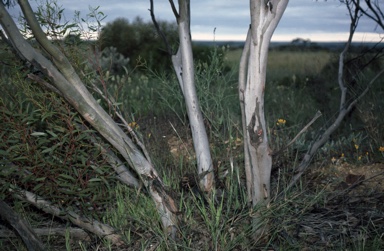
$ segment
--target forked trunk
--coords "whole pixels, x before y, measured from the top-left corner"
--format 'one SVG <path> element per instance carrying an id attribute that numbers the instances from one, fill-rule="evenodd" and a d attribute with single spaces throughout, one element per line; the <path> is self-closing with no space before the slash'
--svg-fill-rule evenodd
<path id="1" fill-rule="evenodd" d="M 245 166 L 248 198 L 252 206 L 267 205 L 270 199 L 270 176 L 272 165 L 272 159 L 268 143 L 267 132 L 264 110 L 264 96 L 266 76 L 266 71 L 268 51 L 271 37 L 288 4 L 288 0 L 274 0 L 268 1 L 250 0 L 251 24 L 240 64 L 239 85 L 239 91 L 242 114 L 244 141 Z M 256 218 L 256 227 L 260 221 Z"/>

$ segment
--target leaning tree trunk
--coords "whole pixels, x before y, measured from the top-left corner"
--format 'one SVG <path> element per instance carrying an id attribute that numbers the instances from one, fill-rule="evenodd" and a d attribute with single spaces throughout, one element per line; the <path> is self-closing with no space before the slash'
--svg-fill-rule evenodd
<path id="1" fill-rule="evenodd" d="M 270 177 L 272 165 L 272 161 L 271 152 L 268 143 L 267 132 L 264 111 L 264 96 L 266 76 L 266 71 L 268 51 L 271 37 L 288 4 L 288 0 L 272 0 L 270 1 L 250 0 L 251 24 L 248 34 L 240 65 L 239 82 L 239 91 L 242 114 L 244 139 L 245 163 L 245 167 L 248 198 L 253 206 L 269 203 L 270 197 Z"/>
<path id="2" fill-rule="evenodd" d="M 165 190 L 162 182 L 153 165 L 143 153 L 113 120 L 96 101 L 80 79 L 67 59 L 47 38 L 41 28 L 27 0 L 18 0 L 25 18 L 33 33 L 37 41 L 44 51 L 48 54 L 48 58 L 36 50 L 23 38 L 13 20 L 5 8 L 3 3 L 0 1 L 0 24 L 20 57 L 26 60 L 39 69 L 49 78 L 62 96 L 115 148 L 128 163 L 133 167 L 153 198 L 165 230 L 173 236 L 175 236 L 177 221 L 177 208 L 173 200 Z"/>
<path id="3" fill-rule="evenodd" d="M 201 191 L 208 193 L 211 191 L 214 186 L 214 179 L 213 168 L 208 138 L 204 124 L 199 102 L 196 91 L 194 76 L 194 68 L 191 37 L 190 30 L 190 0 L 179 0 L 179 12 L 178 14 L 173 6 L 173 8 L 178 24 L 178 29 L 180 45 L 176 55 L 172 56 L 172 61 L 185 101 L 191 130 L 197 162 L 198 172 L 198 181 Z"/>

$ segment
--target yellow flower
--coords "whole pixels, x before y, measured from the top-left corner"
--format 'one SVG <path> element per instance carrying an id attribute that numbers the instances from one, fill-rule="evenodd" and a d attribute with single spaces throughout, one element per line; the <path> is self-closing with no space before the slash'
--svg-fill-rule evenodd
<path id="1" fill-rule="evenodd" d="M 359 148 L 359 145 L 356 144 L 354 145 L 356 150 L 360 149 Z"/>
<path id="2" fill-rule="evenodd" d="M 278 119 L 276 124 L 279 125 L 285 125 L 286 121 L 285 119 Z"/>
<path id="3" fill-rule="evenodd" d="M 384 152 L 384 146 L 380 146 L 379 150 L 380 152 Z"/>
<path id="4" fill-rule="evenodd" d="M 134 121 L 128 124 L 132 129 L 138 129 L 139 127 L 139 125 L 135 122 Z"/>
<path id="5" fill-rule="evenodd" d="M 358 158 L 359 162 L 362 158 L 362 156 L 359 156 Z"/>
<path id="6" fill-rule="evenodd" d="M 343 157 L 345 156 L 343 152 L 341 155 L 341 158 L 345 158 Z"/>

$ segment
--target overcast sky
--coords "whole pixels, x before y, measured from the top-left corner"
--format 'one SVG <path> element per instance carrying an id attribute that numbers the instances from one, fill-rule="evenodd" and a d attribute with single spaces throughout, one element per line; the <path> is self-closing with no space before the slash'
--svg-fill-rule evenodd
<path id="1" fill-rule="evenodd" d="M 322 0 L 291 0 L 276 30 L 272 39 L 274 41 L 290 41 L 298 37 L 315 41 L 344 41 L 348 38 L 349 24 L 349 18 L 346 7 L 337 0 L 330 0 L 326 1 Z M 191 0 L 191 12 L 192 18 L 191 22 L 192 38 L 195 40 L 233 40 L 244 41 L 245 37 L 250 20 L 249 13 L 249 1 L 229 0 Z M 100 6 L 100 10 L 107 16 L 104 22 L 110 22 L 120 17 L 124 17 L 132 21 L 136 16 L 140 16 L 145 20 L 150 20 L 149 10 L 149 0 L 57 0 L 66 10 L 66 18 L 70 19 L 75 9 L 80 11 L 82 15 L 86 15 L 89 6 Z M 356 42 L 365 42 L 378 41 L 380 37 L 379 31 L 384 35 L 382 30 L 375 30 L 376 26 L 372 21 L 366 19 L 362 19 L 355 37 Z M 155 14 L 158 20 L 174 21 L 175 20 L 169 4 L 169 0 L 154 0 L 155 6 Z"/>

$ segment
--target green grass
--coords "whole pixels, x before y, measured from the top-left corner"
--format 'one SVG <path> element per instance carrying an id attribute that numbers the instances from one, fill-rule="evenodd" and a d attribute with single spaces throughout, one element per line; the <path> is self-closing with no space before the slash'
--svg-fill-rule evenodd
<path id="1" fill-rule="evenodd" d="M 329 62 L 334 53 L 327 51 L 294 51 L 296 52 L 289 51 L 285 51 L 271 50 L 268 56 L 267 77 L 268 83 L 272 81 L 273 82 L 281 80 L 285 78 L 290 78 L 294 81 L 300 81 L 297 77 L 304 77 L 311 76 L 319 74 L 322 70 Z M 238 63 L 240 59 L 242 50 L 241 52 L 240 48 L 235 50 L 230 50 L 226 55 L 225 59 L 228 64 L 233 67 L 238 67 Z M 295 80 L 293 76 L 297 76 Z"/>

